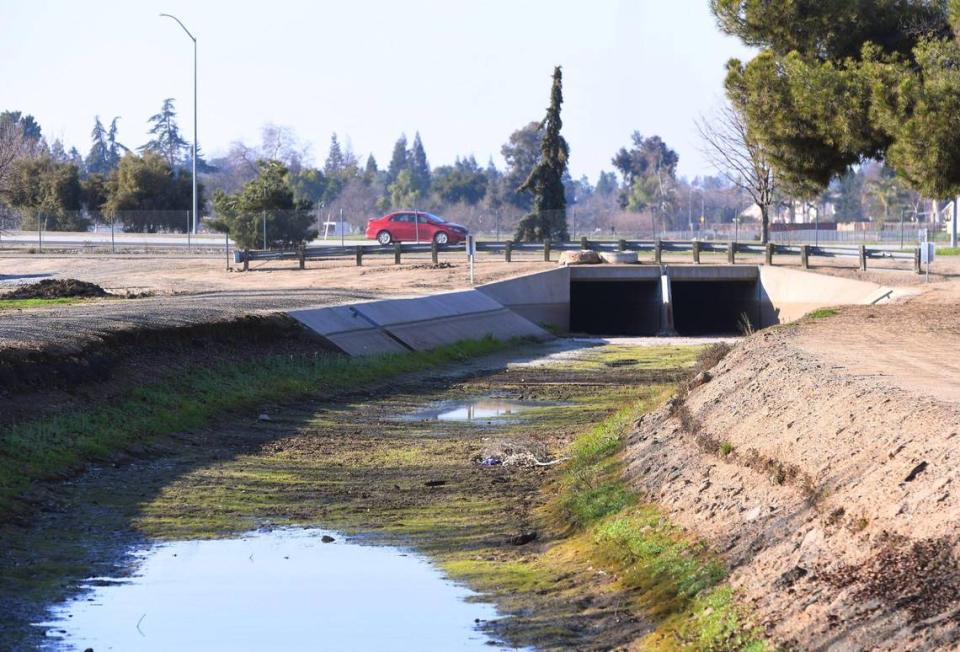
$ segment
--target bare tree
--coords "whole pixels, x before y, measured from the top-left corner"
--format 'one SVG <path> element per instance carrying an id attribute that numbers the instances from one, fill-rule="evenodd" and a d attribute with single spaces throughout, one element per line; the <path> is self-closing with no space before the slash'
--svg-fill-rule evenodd
<path id="1" fill-rule="evenodd" d="M 702 152 L 710 163 L 730 182 L 748 194 L 761 212 L 761 243 L 766 244 L 769 240 L 769 210 L 775 199 L 776 179 L 772 167 L 769 163 L 763 145 L 749 135 L 744 115 L 727 99 L 709 118 L 701 116 L 696 125 L 702 141 Z"/>
<path id="2" fill-rule="evenodd" d="M 25 132 L 23 127 L 18 121 L 0 119 L 0 195 L 9 190 L 7 185 L 16 163 L 20 158 L 33 158 L 40 155 L 43 151 L 43 144 L 41 140 L 29 137 Z"/>

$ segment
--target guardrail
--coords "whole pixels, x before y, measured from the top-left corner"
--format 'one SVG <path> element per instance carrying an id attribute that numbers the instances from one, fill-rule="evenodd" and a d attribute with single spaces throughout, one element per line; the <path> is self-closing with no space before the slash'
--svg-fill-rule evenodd
<path id="1" fill-rule="evenodd" d="M 738 253 L 764 255 L 766 264 L 772 264 L 776 255 L 800 255 L 802 268 L 808 269 L 810 257 L 853 258 L 859 260 L 859 269 L 866 271 L 868 259 L 882 259 L 912 261 L 914 271 L 920 274 L 921 268 L 919 247 L 907 252 L 863 245 L 853 247 L 831 246 L 769 244 L 765 245 L 738 242 L 642 240 L 592 241 L 584 238 L 579 242 L 555 242 L 532 243 L 479 241 L 475 243 L 476 251 L 482 253 L 502 254 L 506 262 L 511 262 L 513 252 L 542 252 L 545 261 L 549 261 L 553 251 L 580 251 L 653 253 L 653 264 L 661 264 L 663 253 L 690 253 L 692 262 L 699 265 L 701 253 L 725 253 L 729 264 L 735 264 Z M 395 264 L 401 264 L 403 254 L 431 252 L 433 264 L 439 263 L 439 253 L 466 252 L 466 244 L 446 245 L 411 243 L 396 243 L 387 246 L 375 245 L 301 247 L 287 250 L 238 250 L 234 252 L 235 262 L 243 265 L 246 271 L 251 261 L 298 260 L 302 270 L 307 260 L 354 258 L 357 266 L 362 266 L 365 255 L 394 255 Z"/>

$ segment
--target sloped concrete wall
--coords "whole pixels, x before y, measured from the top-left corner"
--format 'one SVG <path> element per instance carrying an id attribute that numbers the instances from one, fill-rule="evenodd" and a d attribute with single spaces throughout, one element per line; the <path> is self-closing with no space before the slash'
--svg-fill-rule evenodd
<path id="1" fill-rule="evenodd" d="M 761 325 L 765 326 L 793 321 L 814 310 L 832 306 L 866 304 L 880 300 L 892 290 L 875 283 L 771 266 L 760 266 L 759 271 L 760 275 L 759 294 Z"/>
<path id="2" fill-rule="evenodd" d="M 339 349 L 351 355 L 367 355 L 428 350 L 460 341 L 490 336 L 502 340 L 517 338 L 548 339 L 552 336 L 535 324 L 510 310 L 489 296 L 475 289 L 411 298 L 374 301 L 343 306 L 312 308 L 290 311 L 289 315 L 328 340 Z"/>

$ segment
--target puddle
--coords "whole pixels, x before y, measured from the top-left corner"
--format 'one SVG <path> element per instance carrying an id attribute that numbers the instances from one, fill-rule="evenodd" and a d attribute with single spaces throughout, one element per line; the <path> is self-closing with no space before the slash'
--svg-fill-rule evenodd
<path id="1" fill-rule="evenodd" d="M 48 650 L 180 650 L 282 650 L 305 649 L 350 650 L 499 650 L 477 627 L 476 622 L 499 617 L 491 604 L 464 602 L 476 594 L 445 579 L 441 572 L 420 556 L 398 548 L 358 545 L 334 533 L 335 543 L 322 543 L 323 530 L 284 529 L 252 533 L 240 539 L 171 542 L 138 551 L 135 575 L 124 579 L 92 578 L 81 596 L 53 609 L 49 621 L 35 625 L 47 629 Z"/>
<path id="2" fill-rule="evenodd" d="M 443 401 L 431 404 L 418 409 L 411 413 L 404 416 L 404 420 L 425 421 L 449 421 L 472 422 L 485 421 L 489 422 L 493 419 L 515 417 L 530 409 L 537 407 L 553 406 L 561 404 L 542 401 L 527 401 L 507 399 L 485 398 L 456 401 Z"/>

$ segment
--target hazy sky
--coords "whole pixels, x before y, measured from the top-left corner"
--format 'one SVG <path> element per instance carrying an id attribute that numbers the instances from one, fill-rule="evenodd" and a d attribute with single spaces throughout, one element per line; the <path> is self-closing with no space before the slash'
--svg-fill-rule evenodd
<path id="1" fill-rule="evenodd" d="M 175 97 L 185 135 L 192 139 L 192 53 L 190 40 L 172 20 L 158 17 L 158 12 L 176 13 L 199 39 L 199 136 L 208 158 L 223 152 L 234 140 L 257 141 L 263 122 L 289 126 L 312 145 L 313 159 L 321 164 L 334 131 L 363 159 L 371 152 L 384 165 L 399 134 L 420 131 L 432 166 L 472 153 L 483 165 L 492 154 L 501 167 L 500 147 L 515 128 L 541 118 L 548 103 L 552 66 L 564 66 L 564 132 L 571 147 L 571 170 L 575 177 L 586 173 L 593 181 L 634 130 L 662 136 L 680 155 L 680 173 L 691 176 L 711 171 L 700 154 L 692 120 L 715 105 L 721 95 L 725 60 L 750 55 L 738 42 L 717 32 L 706 0 L 492 0 L 465 2 L 454 0 L 341 0 L 336 2 L 149 0 L 108 1 L 0 0 L 0 109 L 18 109 L 36 116 L 49 140 L 58 137 L 86 154 L 94 116 L 120 116 L 121 143 L 137 147 L 145 141 L 146 120 L 166 97 Z"/>

